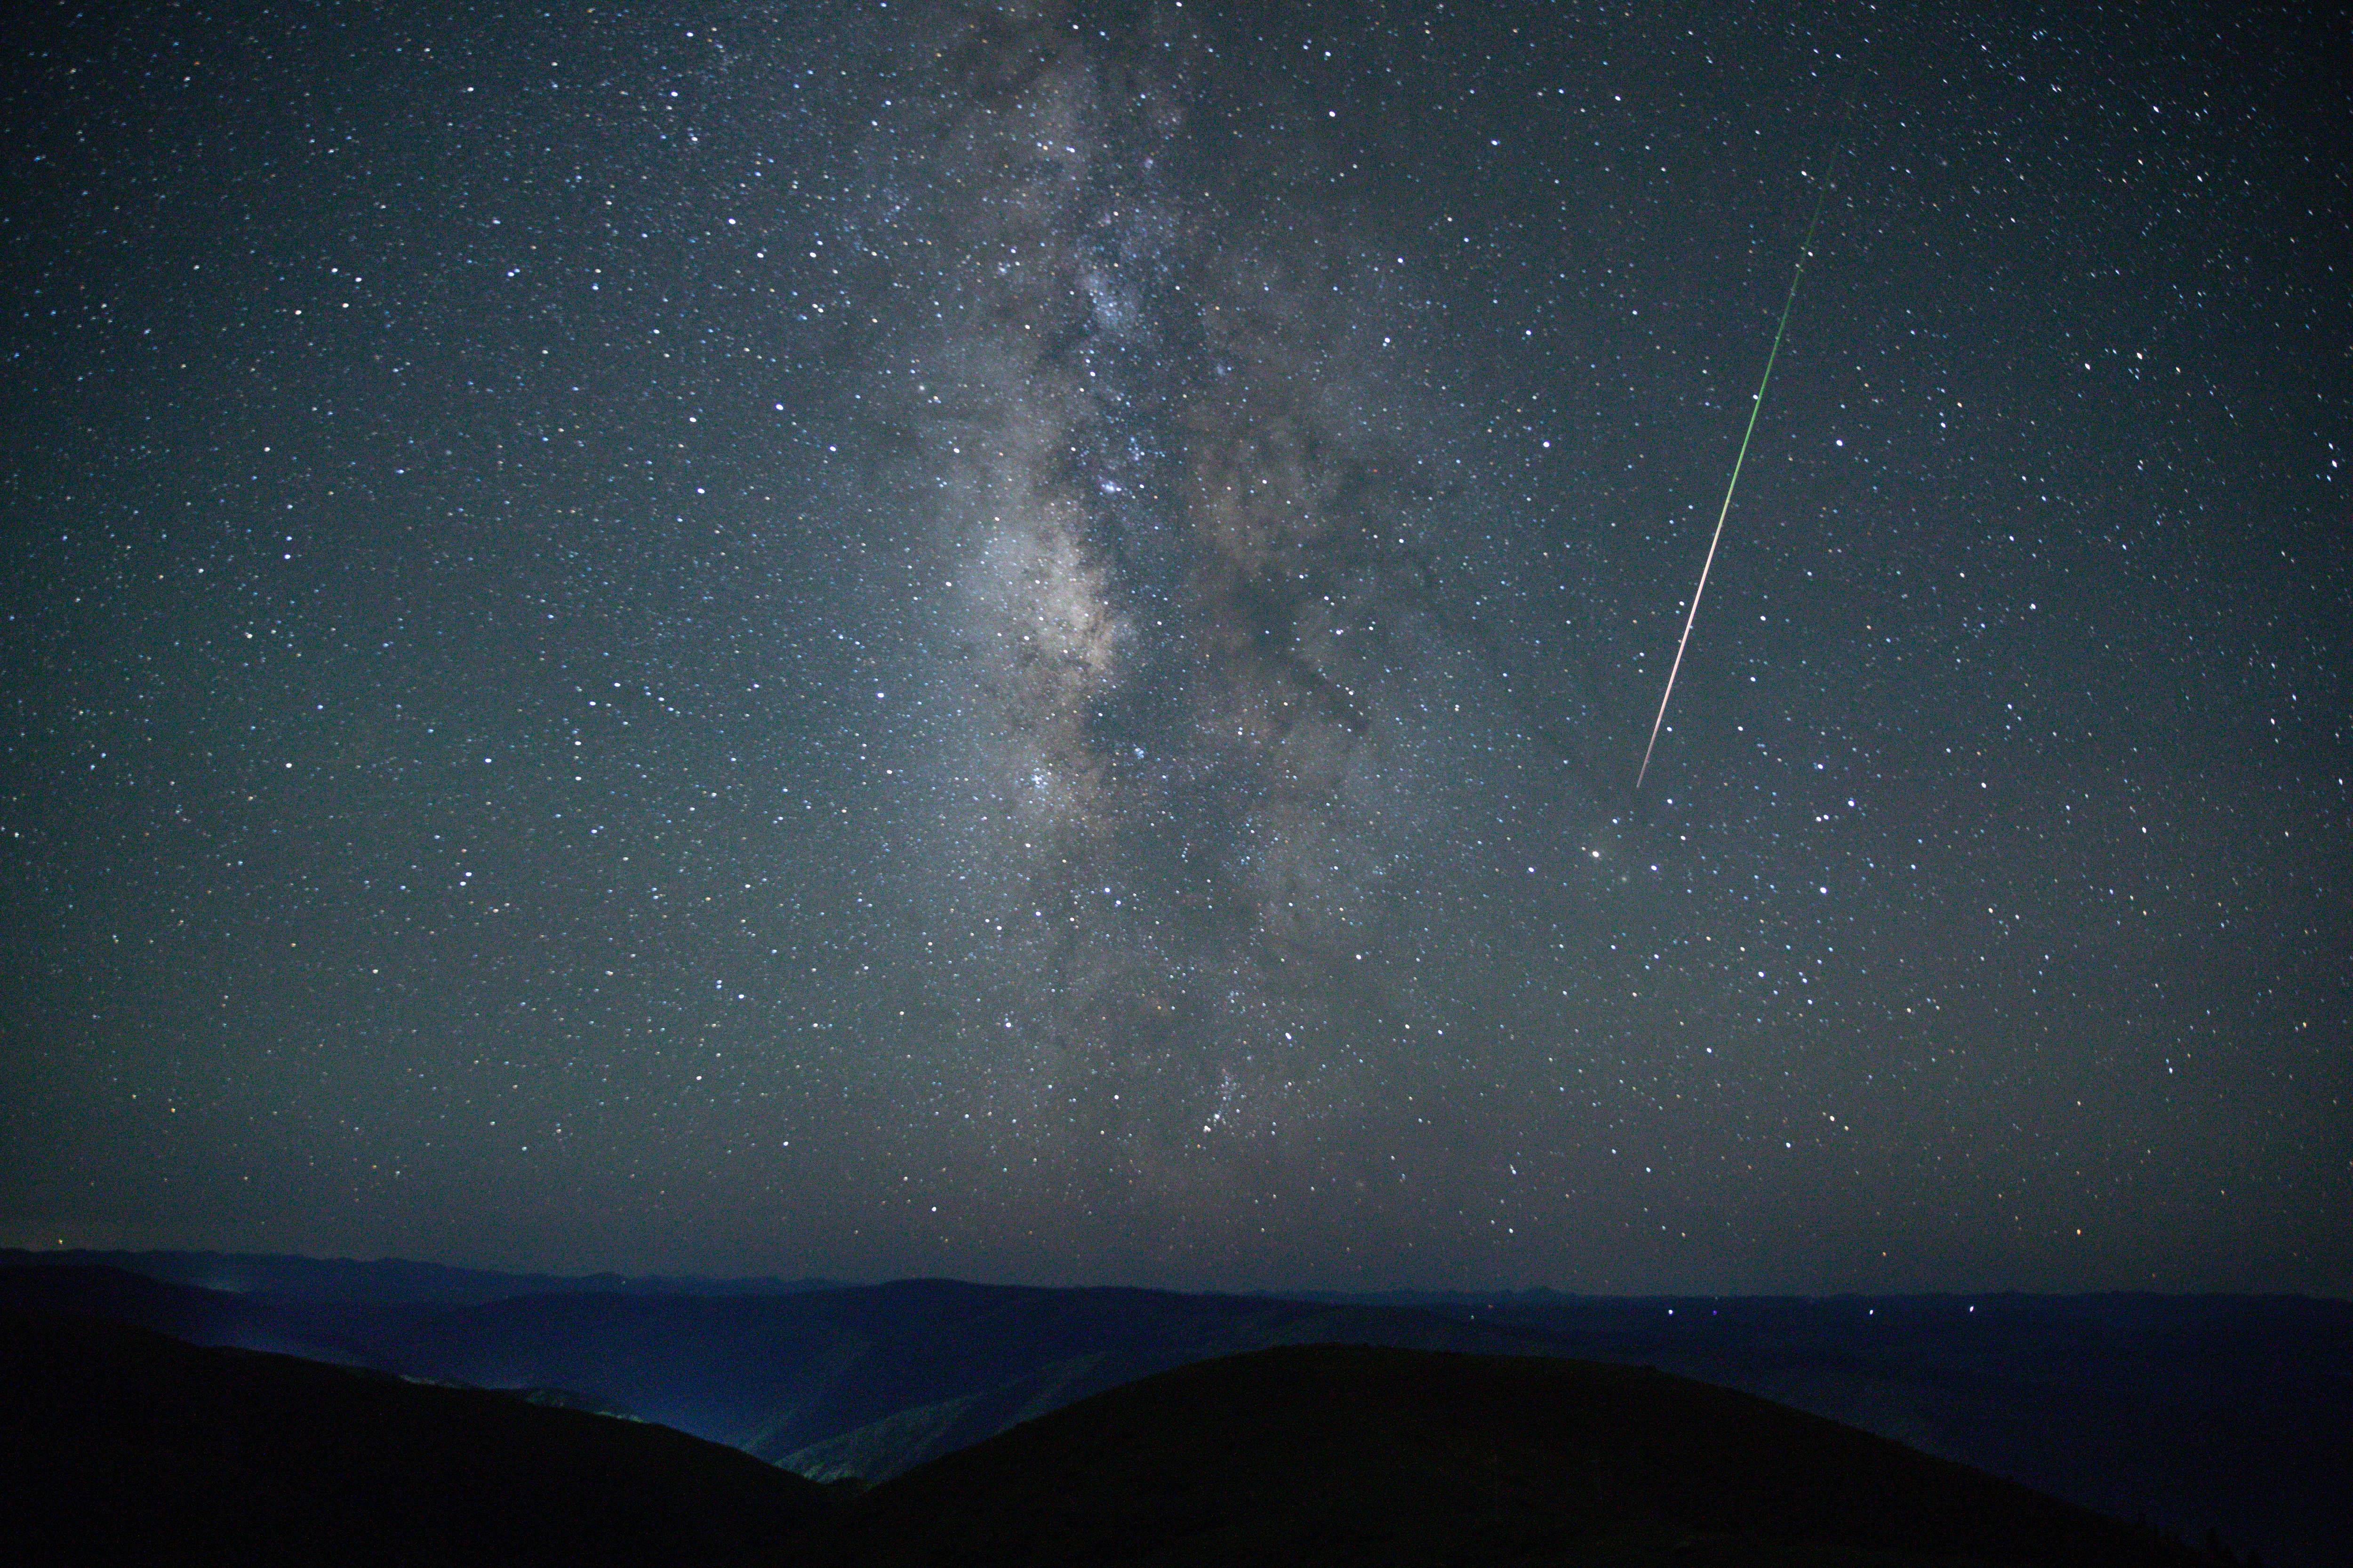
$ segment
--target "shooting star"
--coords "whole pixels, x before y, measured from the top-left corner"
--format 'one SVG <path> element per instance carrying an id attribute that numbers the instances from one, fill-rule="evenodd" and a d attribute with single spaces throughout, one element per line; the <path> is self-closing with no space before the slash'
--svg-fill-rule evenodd
<path id="1" fill-rule="evenodd" d="M 1830 187 L 1825 177 L 1806 232 L 1758 388 L 1753 397 L 1751 410 L 1694 593 L 1637 778 L 1636 790 L 1641 788 L 1654 750 L 1710 572 L 1718 551 L 1732 501 L 1784 336 Z"/>

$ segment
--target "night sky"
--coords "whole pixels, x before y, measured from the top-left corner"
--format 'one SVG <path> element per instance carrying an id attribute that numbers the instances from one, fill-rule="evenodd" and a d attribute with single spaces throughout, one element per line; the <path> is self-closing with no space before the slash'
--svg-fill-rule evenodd
<path id="1" fill-rule="evenodd" d="M 385 1254 L 514 1267 L 1240 1287 L 1546 1286 L 1591 1291 L 2353 1288 L 2353 616 L 2348 38 L 2340 18 L 2232 7 L 940 5 L 861 1 L 755 7 L 49 6 L 19 20 L 0 85 L 0 1243 Z M 1634 777 L 1810 212 L 1822 218 L 1649 778 Z"/>

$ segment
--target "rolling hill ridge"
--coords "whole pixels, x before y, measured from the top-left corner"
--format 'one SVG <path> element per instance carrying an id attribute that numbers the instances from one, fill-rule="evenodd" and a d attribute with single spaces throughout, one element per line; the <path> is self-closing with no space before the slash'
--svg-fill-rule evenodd
<path id="1" fill-rule="evenodd" d="M 2120 1519 L 2139 1517 L 2195 1540 L 2210 1531 L 2284 1568 L 2341 1568 L 2353 1560 L 2353 1512 L 2340 1478 L 2353 1469 L 2353 1304 L 2297 1298 L 2041 1297 L 1622 1300 L 1552 1295 L 1291 1300 L 1118 1289 L 1039 1289 L 926 1279 L 828 1289 L 710 1289 L 691 1295 L 536 1289 L 491 1300 L 423 1300 L 397 1277 L 389 1300 L 363 1297 L 379 1265 L 323 1264 L 275 1275 L 294 1289 L 214 1292 L 59 1260 L 0 1268 L 0 1303 L 93 1313 L 207 1344 L 234 1345 L 490 1388 L 558 1390 L 578 1407 L 617 1410 L 744 1449 L 816 1479 L 883 1481 L 1081 1399 L 1196 1362 L 1288 1344 L 1349 1342 L 1478 1354 L 1563 1357 L 1643 1364 L 1767 1397 L 2021 1482 Z M 496 1289 L 491 1275 L 464 1281 L 473 1294 Z"/>

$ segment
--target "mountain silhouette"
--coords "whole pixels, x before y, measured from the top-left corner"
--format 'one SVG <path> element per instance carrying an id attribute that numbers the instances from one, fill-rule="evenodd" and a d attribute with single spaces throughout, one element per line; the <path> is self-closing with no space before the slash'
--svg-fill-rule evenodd
<path id="1" fill-rule="evenodd" d="M 774 1562 L 776 1548 L 831 1508 L 824 1488 L 735 1451 L 661 1426 L 546 1405 L 512 1394 L 427 1384 L 270 1353 L 192 1346 L 157 1333 L 92 1318 L 0 1311 L 0 1495 L 11 1500 L 0 1535 L 14 1564 L 612 1564 L 614 1568 Z"/>
<path id="2" fill-rule="evenodd" d="M 1968 1468 L 1745 1394 L 1640 1368 L 1552 1359 L 1485 1357 L 1356 1346 L 1276 1349 L 1190 1365 L 1082 1401 L 909 1473 L 808 1538 L 806 1561 L 873 1565 L 1141 1563 L 1244 1565 L 1804 1563 L 1907 1568 L 2053 1564 L 2131 1568 L 2196 1562 L 2183 1547 Z"/>
<path id="3" fill-rule="evenodd" d="M 827 1568 L 1128 1563 L 1250 1565 L 1828 1563 L 1864 1568 L 2189 1568 L 2210 1562 L 2168 1540 L 1839 1424 L 1643 1367 L 1359 1346 L 1293 1346 L 1193 1363 L 1086 1398 L 913 1470 L 854 1500 L 745 1455 L 649 1424 L 264 1352 L 200 1347 L 98 1319 L 0 1311 L 0 1492 L 15 1500 L 6 1527 L 10 1562 L 28 1563 L 696 1564 Z"/>
<path id="4" fill-rule="evenodd" d="M 232 1294 L 46 1259 L 0 1270 L 0 1304 L 90 1312 L 205 1343 L 267 1350 L 620 1411 L 745 1450 L 815 1479 L 882 1482 L 1084 1397 L 1191 1363 L 1280 1345 L 1328 1342 L 1645 1363 L 1841 1421 L 2109 1514 L 2256 1550 L 2280 1568 L 2345 1568 L 2353 1559 L 2353 1302 L 2274 1297 L 1583 1298 L 1544 1292 L 1298 1300 L 1120 1289 L 1050 1289 L 923 1280 L 829 1289 L 659 1293 L 533 1289 L 487 1300 L 418 1300 L 417 1277 L 385 1266 L 330 1264 L 263 1275 L 296 1287 Z M 237 1258 L 209 1258 L 216 1278 L 256 1278 Z M 501 1276 L 480 1272 L 463 1281 L 469 1293 L 495 1292 Z M 389 1283 L 383 1298 L 353 1297 L 372 1280 Z"/>
<path id="5" fill-rule="evenodd" d="M 1408 1309 L 1110 1289 L 1055 1290 L 920 1279 L 837 1290 L 747 1296 L 531 1295 L 460 1306 L 242 1296 L 141 1279 L 117 1269 L 51 1266 L 0 1270 L 0 1305 L 87 1312 L 202 1342 L 268 1350 L 489 1388 L 556 1388 L 818 1475 L 880 1480 L 1057 1405 L 1184 1363 L 1286 1342 L 1367 1342 L 1493 1353 L 1557 1353 L 1563 1347 L 1542 1330 L 1483 1325 Z M 840 1462 L 845 1447 L 863 1455 L 859 1466 Z"/>

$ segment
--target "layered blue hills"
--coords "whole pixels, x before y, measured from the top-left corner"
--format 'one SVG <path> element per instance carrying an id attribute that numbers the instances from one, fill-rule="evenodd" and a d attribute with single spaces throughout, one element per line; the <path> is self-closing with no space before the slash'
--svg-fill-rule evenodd
<path id="1" fill-rule="evenodd" d="M 2353 1303 L 2288 1297 L 2034 1296 L 1633 1300 L 1555 1295 L 1272 1298 L 1109 1289 L 1036 1289 L 924 1279 L 847 1287 L 818 1281 L 561 1279 L 417 1265 L 192 1254 L 0 1254 L 0 1307 L 75 1312 L 149 1329 L 195 1344 L 260 1350 L 629 1415 L 739 1449 L 818 1480 L 881 1483 L 1081 1400 L 1194 1363 L 1281 1346 L 1330 1344 L 1639 1364 L 1760 1396 L 2008 1479 L 2115 1518 L 2261 1553 L 2267 1563 L 2329 1568 L 2353 1562 L 2353 1520 L 2341 1479 L 2353 1471 Z"/>

